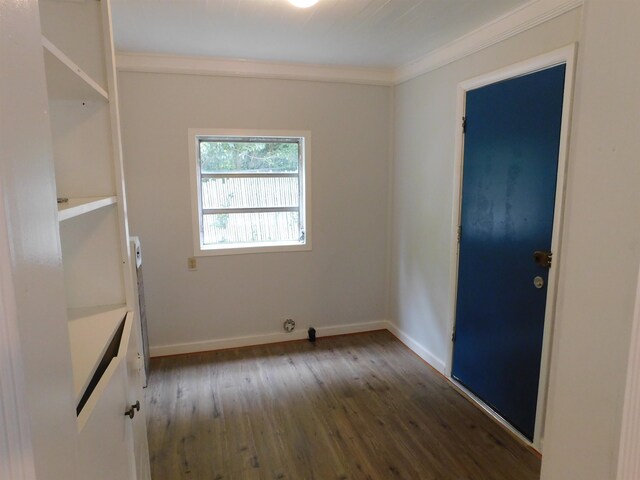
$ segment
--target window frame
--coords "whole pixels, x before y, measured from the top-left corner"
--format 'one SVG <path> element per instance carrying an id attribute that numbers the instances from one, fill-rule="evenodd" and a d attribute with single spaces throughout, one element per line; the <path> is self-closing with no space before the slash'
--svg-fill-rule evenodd
<path id="1" fill-rule="evenodd" d="M 188 133 L 189 143 L 190 187 L 192 218 L 193 256 L 211 256 L 258 253 L 306 251 L 311 250 L 311 181 L 310 177 L 311 165 L 311 157 L 310 153 L 311 135 L 310 131 L 294 130 L 215 129 L 189 128 Z M 203 238 L 201 176 L 199 165 L 200 140 L 207 137 L 232 138 L 238 141 L 251 138 L 266 138 L 285 139 L 296 138 L 300 140 L 299 182 L 300 212 L 300 220 L 304 233 L 304 242 L 278 242 L 237 244 L 223 244 L 204 246 L 202 242 Z"/>

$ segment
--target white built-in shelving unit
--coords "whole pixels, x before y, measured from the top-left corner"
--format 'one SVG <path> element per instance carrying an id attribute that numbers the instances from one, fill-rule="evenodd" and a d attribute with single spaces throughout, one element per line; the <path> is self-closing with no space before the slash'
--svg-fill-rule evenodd
<path id="1" fill-rule="evenodd" d="M 83 98 L 88 99 L 102 97 L 108 101 L 109 96 L 106 90 L 101 86 L 79 67 L 76 63 L 44 36 L 42 36 L 42 43 L 45 54 L 45 67 L 47 71 L 48 89 L 48 93 L 51 98 L 62 99 L 73 99 Z"/>
<path id="2" fill-rule="evenodd" d="M 142 480 L 149 477 L 148 453 L 143 411 L 130 419 L 123 414 L 137 401 L 143 402 L 139 374 L 142 364 L 138 339 L 139 324 L 133 313 L 134 299 L 123 174 L 116 75 L 114 63 L 110 0 L 40 0 L 39 4 L 57 194 L 59 227 L 74 385 L 73 395 L 78 413 L 79 447 L 85 478 L 116 478 L 111 470 L 100 471 L 99 465 L 120 465 L 121 471 L 117 478 Z M 109 442 L 118 444 L 117 448 L 104 449 Z M 132 450 L 136 461 L 130 462 Z"/>
<path id="3" fill-rule="evenodd" d="M 82 364 L 79 359 L 94 358 L 87 354 L 87 345 L 91 345 L 100 359 L 106 345 L 96 345 L 98 339 L 108 343 L 125 315 L 126 298 L 123 265 L 129 252 L 123 252 L 120 238 L 126 231 L 126 221 L 116 207 L 123 200 L 116 186 L 116 177 L 119 171 L 114 163 L 122 161 L 114 155 L 112 135 L 112 96 L 108 91 L 106 58 L 109 53 L 110 39 L 103 40 L 102 4 L 96 1 L 69 2 L 42 0 L 40 4 L 43 34 L 42 41 L 45 63 L 58 197 L 66 199 L 58 206 L 67 302 L 70 312 L 70 336 L 76 385 L 87 385 L 95 371 L 93 367 Z M 121 315 L 119 319 L 91 315 L 81 319 L 76 312 L 94 308 L 106 308 Z M 79 371 L 88 378 L 78 380 Z M 85 325 L 78 331 L 76 325 Z M 106 326 L 111 330 L 105 335 Z"/>
<path id="4" fill-rule="evenodd" d="M 75 403 L 79 403 L 93 375 L 114 335 L 127 312 L 126 307 L 90 307 L 92 308 L 69 309 L 69 335 L 71 343 L 74 347 L 72 353 L 72 359 Z"/>
<path id="5" fill-rule="evenodd" d="M 102 197 L 93 197 L 73 198 L 58 204 L 58 218 L 59 222 L 72 218 L 89 213 L 95 210 L 117 203 L 117 196 L 104 196 Z"/>

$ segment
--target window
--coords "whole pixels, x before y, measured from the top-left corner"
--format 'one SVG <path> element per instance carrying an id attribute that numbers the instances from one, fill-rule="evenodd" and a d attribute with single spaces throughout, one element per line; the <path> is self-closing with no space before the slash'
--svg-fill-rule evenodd
<path id="1" fill-rule="evenodd" d="M 191 166 L 194 243 L 196 255 L 209 255 L 271 251 L 310 250 L 308 206 L 309 142 L 309 132 L 222 131 L 190 130 L 189 136 L 192 149 L 190 157 Z"/>

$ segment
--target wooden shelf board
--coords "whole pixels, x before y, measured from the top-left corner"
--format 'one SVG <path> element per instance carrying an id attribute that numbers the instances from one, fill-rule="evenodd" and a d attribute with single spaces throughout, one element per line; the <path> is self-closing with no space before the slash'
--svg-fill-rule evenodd
<path id="1" fill-rule="evenodd" d="M 113 196 L 106 196 L 102 197 L 90 197 L 70 198 L 68 202 L 58 204 L 58 220 L 62 221 L 85 214 L 98 209 L 117 203 L 117 197 Z"/>
<path id="2" fill-rule="evenodd" d="M 62 51 L 47 39 L 46 37 L 42 36 L 42 43 L 44 51 L 46 76 L 47 78 L 47 88 L 50 98 L 57 99 L 70 99 L 81 100 L 98 99 L 109 100 L 109 95 L 105 89 L 85 72 Z"/>
<path id="3" fill-rule="evenodd" d="M 127 314 L 127 308 L 123 305 L 81 308 L 68 310 L 68 324 L 74 383 L 74 393 L 76 404 L 80 401 L 118 327 Z"/>

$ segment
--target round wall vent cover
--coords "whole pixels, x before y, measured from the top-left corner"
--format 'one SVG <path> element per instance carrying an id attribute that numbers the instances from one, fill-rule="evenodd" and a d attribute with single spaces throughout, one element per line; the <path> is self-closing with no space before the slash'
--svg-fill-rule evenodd
<path id="1" fill-rule="evenodd" d="M 284 322 L 283 327 L 286 332 L 289 333 L 293 331 L 295 327 L 295 321 L 291 319 L 286 319 Z"/>

